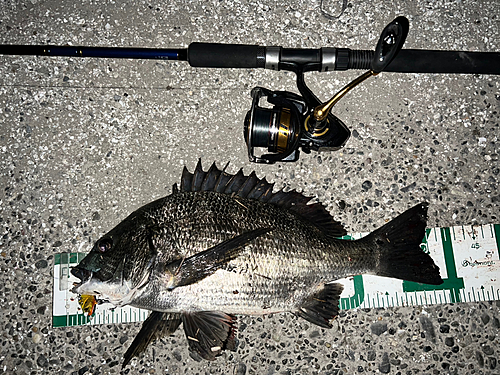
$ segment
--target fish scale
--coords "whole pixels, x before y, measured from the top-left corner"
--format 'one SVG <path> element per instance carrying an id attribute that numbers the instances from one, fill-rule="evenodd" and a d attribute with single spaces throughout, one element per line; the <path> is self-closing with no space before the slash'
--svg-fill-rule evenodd
<path id="1" fill-rule="evenodd" d="M 145 290 L 132 305 L 138 307 L 146 307 L 160 311 L 170 311 L 172 295 L 181 294 L 186 302 L 180 305 L 181 309 L 201 310 L 221 305 L 227 313 L 248 313 L 239 307 L 233 309 L 233 306 L 241 306 L 241 299 L 247 292 L 248 297 L 248 310 L 254 311 L 262 304 L 260 299 L 269 300 L 262 295 L 268 294 L 274 296 L 274 303 L 279 305 L 279 311 L 289 310 L 295 307 L 289 303 L 298 299 L 273 288 L 272 279 L 281 280 L 280 284 L 289 285 L 288 290 L 295 290 L 294 280 L 300 279 L 302 283 L 314 286 L 328 274 L 328 281 L 339 279 L 347 274 L 342 269 L 341 256 L 327 252 L 329 245 L 321 232 L 309 224 L 298 220 L 293 214 L 263 205 L 259 202 L 240 198 L 238 204 L 229 196 L 217 193 L 180 193 L 171 199 L 175 202 L 162 202 L 162 209 L 147 215 L 153 218 L 158 217 L 157 222 L 173 223 L 176 218 L 168 217 L 176 200 L 180 202 L 187 217 L 193 217 L 192 221 L 181 223 L 190 228 L 175 247 L 186 251 L 180 256 L 189 256 L 222 241 L 258 226 L 266 227 L 287 228 L 293 235 L 277 229 L 267 235 L 256 240 L 254 244 L 248 246 L 239 258 L 228 263 L 227 270 L 220 270 L 224 283 L 221 290 L 220 281 L 212 282 L 211 277 L 219 277 L 219 273 L 201 281 L 185 290 L 165 293 L 165 299 L 158 298 L 158 291 L 164 289 L 160 282 L 167 282 L 158 276 L 158 285 L 152 283 L 152 291 Z M 159 258 L 166 263 L 170 261 L 171 254 L 159 252 Z M 285 259 L 290 259 L 293 269 L 280 266 Z M 204 294 L 210 296 L 211 302 L 202 304 Z M 259 313 L 267 313 L 266 309 L 262 309 Z M 245 283 L 252 286 L 244 289 Z M 304 240 L 308 244 L 299 246 Z M 234 294 L 235 289 L 241 293 Z M 223 227 L 225 231 L 217 231 Z M 303 238 L 300 242 L 296 237 Z M 172 228 L 172 232 L 179 232 Z M 204 195 L 202 200 L 199 195 Z"/>
<path id="2" fill-rule="evenodd" d="M 354 274 L 365 273 L 374 267 L 374 259 L 364 256 L 364 249 L 358 250 L 359 245 L 346 241 L 332 241 L 327 239 L 321 231 L 290 213 L 257 201 L 238 198 L 238 204 L 232 197 L 218 193 L 199 192 L 195 193 L 179 193 L 171 198 L 172 202 L 163 201 L 161 209 L 148 215 L 158 222 L 173 223 L 177 218 L 168 216 L 175 211 L 172 207 L 180 203 L 186 216 L 193 219 L 181 224 L 190 228 L 174 247 L 185 251 L 175 256 L 189 256 L 257 226 L 278 228 L 267 235 L 257 239 L 236 259 L 227 264 L 226 268 L 186 289 L 163 292 L 167 280 L 160 276 L 130 305 L 159 311 L 193 311 L 223 308 L 225 312 L 235 314 L 257 313 L 262 314 L 269 312 L 269 308 L 263 308 L 271 300 L 277 311 L 293 311 L 320 283 L 330 282 Z M 166 263 L 171 261 L 171 253 L 159 251 L 159 258 Z M 246 297 L 246 310 L 242 308 L 241 299 Z M 182 232 L 172 226 L 171 232 Z M 283 262 L 289 263 L 289 267 L 283 267 Z M 277 289 L 275 285 L 287 285 Z M 281 280 L 272 284 L 271 280 Z M 286 232 L 279 228 L 287 228 Z M 224 227 L 224 231 L 217 230 Z"/>

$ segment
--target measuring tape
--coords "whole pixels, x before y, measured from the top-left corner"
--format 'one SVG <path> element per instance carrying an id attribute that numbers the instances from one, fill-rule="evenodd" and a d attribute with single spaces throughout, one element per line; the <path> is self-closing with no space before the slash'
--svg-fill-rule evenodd
<path id="1" fill-rule="evenodd" d="M 440 269 L 440 273 L 444 281 L 442 285 L 429 285 L 369 275 L 360 275 L 336 281 L 344 285 L 344 290 L 341 296 L 340 309 L 427 305 L 450 303 L 500 300 L 500 224 L 478 226 L 462 226 L 428 229 L 421 245 L 423 251 L 429 254 Z M 115 308 L 109 303 L 98 305 L 92 318 L 83 313 L 78 303 L 78 296 L 70 291 L 74 282 L 80 281 L 70 274 L 70 268 L 77 265 L 86 254 L 80 253 L 61 253 L 55 255 L 54 272 L 53 327 L 89 324 L 108 324 L 144 321 L 149 314 L 149 310 L 128 307 Z M 350 239 L 359 239 L 368 233 L 357 233 L 343 238 Z"/>

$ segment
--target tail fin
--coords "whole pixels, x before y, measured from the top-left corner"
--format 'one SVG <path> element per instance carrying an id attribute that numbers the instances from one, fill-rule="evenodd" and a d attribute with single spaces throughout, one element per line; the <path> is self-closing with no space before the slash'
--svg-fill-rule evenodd
<path id="1" fill-rule="evenodd" d="M 383 276 L 427 284 L 438 285 L 444 283 L 439 273 L 439 269 L 430 256 L 422 251 L 420 245 L 425 235 L 425 230 L 427 218 L 428 203 L 421 203 L 416 206 L 408 210 L 380 228 L 376 230 L 362 240 L 368 241 L 373 246 L 378 249 L 380 255 L 378 267 L 375 271 L 376 275 Z"/>

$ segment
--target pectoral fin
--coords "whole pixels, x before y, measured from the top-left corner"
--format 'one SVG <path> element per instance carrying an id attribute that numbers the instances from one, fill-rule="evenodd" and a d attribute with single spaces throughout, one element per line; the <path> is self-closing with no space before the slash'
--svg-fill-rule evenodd
<path id="1" fill-rule="evenodd" d="M 172 276 L 168 287 L 170 290 L 180 286 L 190 285 L 199 281 L 211 275 L 237 257 L 247 244 L 258 237 L 267 233 L 272 230 L 268 228 L 260 228 L 239 235 L 231 239 L 225 241 L 213 247 L 187 258 L 175 261 L 167 265 L 166 269 Z"/>
<path id="2" fill-rule="evenodd" d="M 123 368 L 129 363 L 132 358 L 144 352 L 148 345 L 157 339 L 173 334 L 179 326 L 181 322 L 181 314 L 164 312 L 152 311 L 148 318 L 144 322 L 141 329 L 124 355 L 124 361 L 121 368 Z"/>
<path id="3" fill-rule="evenodd" d="M 190 351 L 198 354 L 203 358 L 207 360 L 212 360 L 224 350 L 235 350 L 236 346 L 235 331 L 236 329 L 234 325 L 236 318 L 223 312 L 211 311 L 202 311 L 194 313 L 184 313 L 182 316 L 183 327 L 188 341 Z"/>
<path id="4" fill-rule="evenodd" d="M 340 295 L 343 290 L 343 286 L 338 283 L 330 283 L 332 284 L 327 284 L 320 290 L 310 296 L 296 312 L 296 314 L 312 323 L 324 328 L 331 328 L 330 320 L 339 314 L 339 305 Z"/>

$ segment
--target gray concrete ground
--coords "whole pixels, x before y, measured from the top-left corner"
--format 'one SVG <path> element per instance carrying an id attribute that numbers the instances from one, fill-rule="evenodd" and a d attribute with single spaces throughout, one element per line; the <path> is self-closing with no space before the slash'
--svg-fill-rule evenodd
<path id="1" fill-rule="evenodd" d="M 230 172 L 242 167 L 287 188 L 295 188 L 318 197 L 350 231 L 369 231 L 419 201 L 430 201 L 429 226 L 499 223 L 498 154 L 500 82 L 497 76 L 463 75 L 381 74 L 345 97 L 334 111 L 355 133 L 342 152 L 302 155 L 299 163 L 265 166 L 248 163 L 241 125 L 251 102 L 249 91 L 255 85 L 295 91 L 294 78 L 290 73 L 259 70 L 194 69 L 182 62 L 0 56 L 1 284 L 1 321 L 0 371 L 11 374 L 118 374 L 122 356 L 141 324 L 55 328 L 51 326 L 52 261 L 54 252 L 88 250 L 91 243 L 139 206 L 167 194 L 172 184 L 178 181 L 184 164 L 192 170 L 200 157 L 207 167 L 214 160 L 221 166 L 230 161 Z M 483 51 L 500 51 L 500 1 L 323 1 L 325 10 L 340 17 L 331 21 L 320 13 L 320 1 L 292 1 L 279 3 L 270 0 L 126 2 L 15 0 L 0 4 L 0 43 L 162 47 L 185 47 L 192 41 L 227 42 L 309 48 L 327 46 L 372 49 L 382 28 L 397 15 L 407 15 L 412 26 L 405 47 Z M 191 360 L 182 330 L 151 347 L 143 358 L 134 361 L 124 373 L 201 374 L 344 374 L 365 373 L 422 374 L 499 374 L 499 302 L 344 311 L 331 330 L 323 330 L 289 314 L 256 317 L 239 317 L 239 349 L 225 354 L 212 363 Z M 359 72 L 309 73 L 306 78 L 313 90 L 325 100 Z"/>

